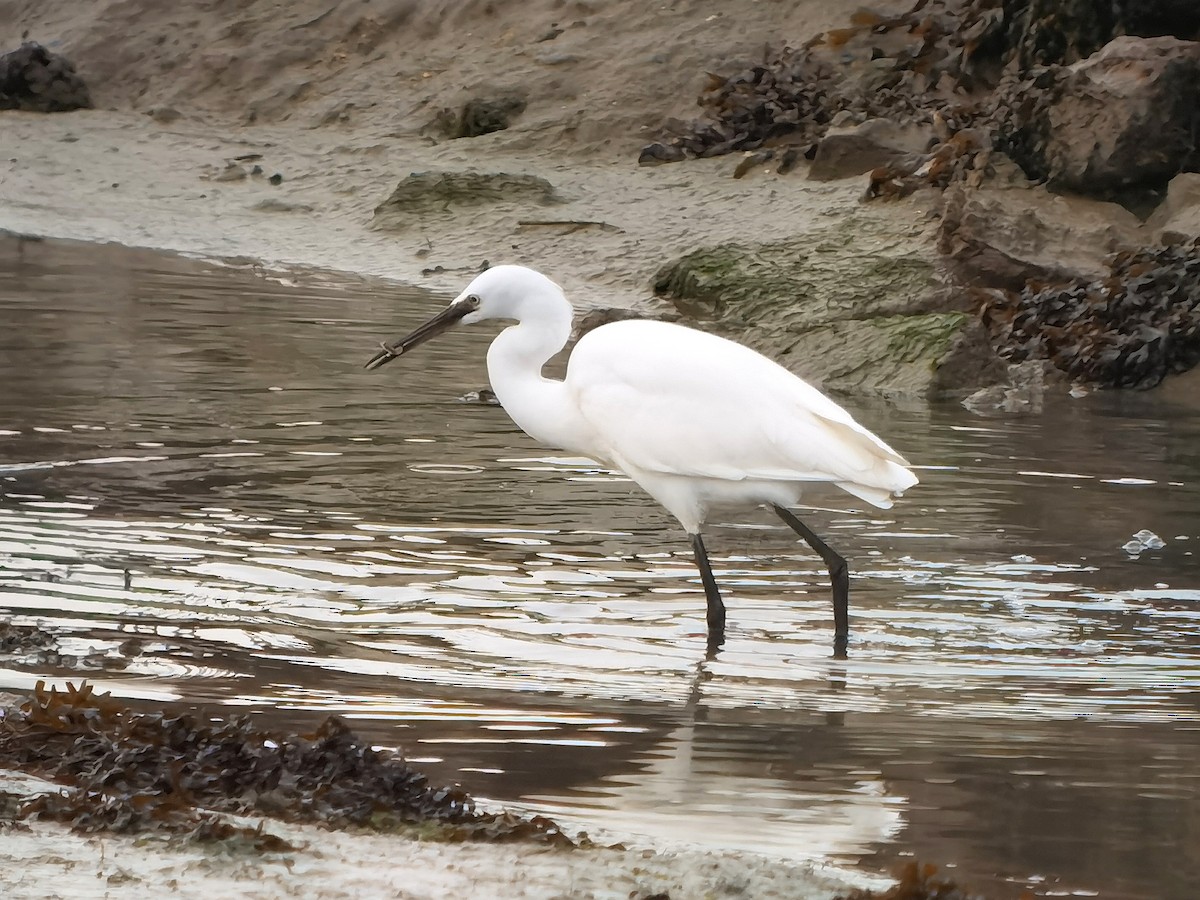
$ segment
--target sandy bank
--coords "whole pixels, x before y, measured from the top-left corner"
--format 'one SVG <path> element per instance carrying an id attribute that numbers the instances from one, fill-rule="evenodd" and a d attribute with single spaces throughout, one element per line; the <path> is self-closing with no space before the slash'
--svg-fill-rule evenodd
<path id="1" fill-rule="evenodd" d="M 736 180 L 729 176 L 738 159 L 722 158 L 656 168 L 639 168 L 632 159 L 566 160 L 546 151 L 517 153 L 483 145 L 489 137 L 437 145 L 388 137 L 370 128 L 318 130 L 282 125 L 229 128 L 202 120 L 162 124 L 133 112 L 83 111 L 50 116 L 28 113 L 5 113 L 0 168 L 0 227 L 12 231 L 165 249 L 221 257 L 250 257 L 276 264 L 303 265 L 374 274 L 455 294 L 484 261 L 530 264 L 550 273 L 584 304 L 630 306 L 652 300 L 651 279 L 664 263 L 699 246 L 733 240 L 765 240 L 802 235 L 848 215 L 866 217 L 894 236 L 922 246 L 925 233 L 912 209 L 901 205 L 861 205 L 857 182 L 820 183 L 765 174 Z M 463 214 L 428 217 L 397 233 L 372 230 L 372 212 L 408 173 L 431 170 L 529 173 L 548 179 L 563 201 L 547 207 L 483 208 Z M 217 181 L 227 159 L 259 153 L 263 175 L 230 182 Z M 277 187 L 268 181 L 275 172 L 284 178 Z"/>
<path id="2" fill-rule="evenodd" d="M 264 828 L 295 846 L 296 851 L 279 853 L 232 852 L 161 837 L 75 834 L 60 824 L 33 821 L 26 827 L 5 827 L 0 847 L 0 888 L 11 900 L 43 900 L 48 897 L 139 897 L 168 895 L 183 898 L 242 897 L 389 898 L 440 900 L 447 897 L 622 899 L 667 896 L 681 900 L 688 898 L 756 897 L 766 900 L 814 900 L 832 897 L 852 887 L 881 887 L 884 882 L 831 866 L 798 864 L 749 855 L 641 848 L 622 850 L 559 850 L 531 844 L 443 844 L 362 832 L 346 832 L 268 821 Z M 28 796 L 55 788 L 53 784 L 16 773 L 0 773 L 0 791 Z M 255 828 L 260 820 L 228 817 Z"/>

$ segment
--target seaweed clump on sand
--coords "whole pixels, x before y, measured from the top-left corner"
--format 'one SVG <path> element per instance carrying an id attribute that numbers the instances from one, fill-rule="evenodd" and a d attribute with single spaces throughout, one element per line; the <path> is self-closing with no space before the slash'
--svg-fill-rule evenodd
<path id="1" fill-rule="evenodd" d="M 290 822 L 408 831 L 443 839 L 494 841 L 533 840 L 567 848 L 576 844 L 550 819 L 480 811 L 462 789 L 432 786 L 397 753 L 373 749 L 336 717 L 327 718 L 312 735 L 278 734 L 255 728 L 248 717 L 204 721 L 185 714 L 135 712 L 107 694 L 96 694 L 89 685 L 46 690 L 40 681 L 32 697 L 0 717 L 0 766 L 56 780 L 67 788 L 60 794 L 42 795 L 23 805 L 22 814 L 67 822 L 77 831 L 173 832 L 204 840 L 246 839 L 256 850 L 288 850 L 287 842 L 264 831 L 231 825 L 215 813 L 268 816 Z"/>
<path id="2" fill-rule="evenodd" d="M 905 864 L 898 873 L 898 883 L 882 892 L 865 889 L 856 889 L 847 894 L 838 896 L 834 900 L 985 900 L 984 896 L 967 890 L 951 880 L 937 875 L 938 866 L 910 861 Z"/>
<path id="3" fill-rule="evenodd" d="M 1052 284 L 1030 281 L 1022 291 L 987 291 L 981 313 L 995 345 L 1011 363 L 1044 358 L 1074 379 L 1112 387 L 1146 389 L 1158 385 L 1168 374 L 1184 372 L 1200 363 L 1200 237 L 1187 243 L 1120 252 L 1111 259 L 1109 274 L 1097 280 Z"/>
<path id="4" fill-rule="evenodd" d="M 758 63 L 726 75 L 709 73 L 698 102 L 703 111 L 702 119 L 667 122 L 662 143 L 643 149 L 644 161 L 665 161 L 782 146 L 794 146 L 811 159 L 817 142 L 840 118 L 855 122 L 877 117 L 899 122 L 931 124 L 937 111 L 942 141 L 986 111 L 981 102 L 999 80 L 1004 49 L 1004 19 L 999 0 L 919 0 L 910 11 L 890 17 L 863 8 L 851 15 L 849 26 L 819 34 L 800 47 L 768 51 Z"/>

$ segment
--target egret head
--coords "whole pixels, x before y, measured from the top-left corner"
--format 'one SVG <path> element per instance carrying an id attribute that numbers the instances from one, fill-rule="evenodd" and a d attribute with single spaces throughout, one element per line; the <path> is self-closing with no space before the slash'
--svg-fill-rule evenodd
<path id="1" fill-rule="evenodd" d="M 521 320 L 536 315 L 539 307 L 564 302 L 562 291 L 553 281 L 535 270 L 516 265 L 499 265 L 486 270 L 474 278 L 464 291 L 443 310 L 411 333 L 391 343 L 383 343 L 380 350 L 366 365 L 366 369 L 375 369 L 400 356 L 459 323 L 470 324 L 489 319 Z"/>

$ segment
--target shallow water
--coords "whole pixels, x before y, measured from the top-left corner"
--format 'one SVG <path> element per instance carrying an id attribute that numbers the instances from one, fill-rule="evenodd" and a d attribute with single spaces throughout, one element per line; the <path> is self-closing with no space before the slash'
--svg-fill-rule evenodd
<path id="1" fill-rule="evenodd" d="M 360 369 L 376 343 L 420 321 L 445 300 L 316 272 L 280 274 L 127 250 L 1 239 L 0 252 L 0 599 L 15 622 L 41 624 L 61 636 L 53 652 L 0 657 L 0 690 L 29 688 L 37 678 L 88 679 L 124 697 L 246 708 L 294 728 L 338 712 L 381 745 L 400 746 L 437 779 L 459 781 L 478 796 L 545 811 L 573 824 L 682 842 L 883 868 L 903 854 L 956 865 L 962 880 L 999 895 L 1192 898 L 1200 881 L 1200 577 L 1200 414 L 1149 395 L 1101 394 L 1059 403 L 1041 418 L 980 419 L 956 406 L 849 404 L 920 467 L 923 483 L 892 511 L 861 511 L 837 493 L 815 495 L 804 518 L 852 561 L 851 659 L 833 661 L 829 589 L 818 559 L 767 513 L 712 528 L 708 544 L 729 605 L 729 639 L 715 659 L 705 660 L 703 592 L 679 527 L 622 477 L 532 444 L 497 407 L 460 399 L 487 383 L 482 356 L 492 331 L 466 328 L 375 374 Z M 1166 545 L 1134 555 L 1121 547 L 1145 527 Z"/>

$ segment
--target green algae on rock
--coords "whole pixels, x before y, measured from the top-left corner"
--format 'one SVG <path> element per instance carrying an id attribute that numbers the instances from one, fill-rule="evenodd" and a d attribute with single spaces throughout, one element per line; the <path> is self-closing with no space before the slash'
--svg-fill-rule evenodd
<path id="1" fill-rule="evenodd" d="M 454 208 L 501 204 L 522 205 L 546 205 L 561 201 L 552 184 L 544 178 L 526 174 L 459 172 L 442 172 L 414 172 L 401 180 L 390 196 L 374 210 L 372 225 L 375 229 L 398 230 L 410 227 L 419 216 L 450 211 Z"/>
<path id="2" fill-rule="evenodd" d="M 683 314 L 714 321 L 719 329 L 769 355 L 803 376 L 834 390 L 865 393 L 921 395 L 972 388 L 996 379 L 991 353 L 973 317 L 959 311 L 947 311 L 934 262 L 899 244 L 873 253 L 849 250 L 852 221 L 824 233 L 768 244 L 725 244 L 697 250 L 662 268 L 655 279 L 655 292 L 670 299 Z"/>

